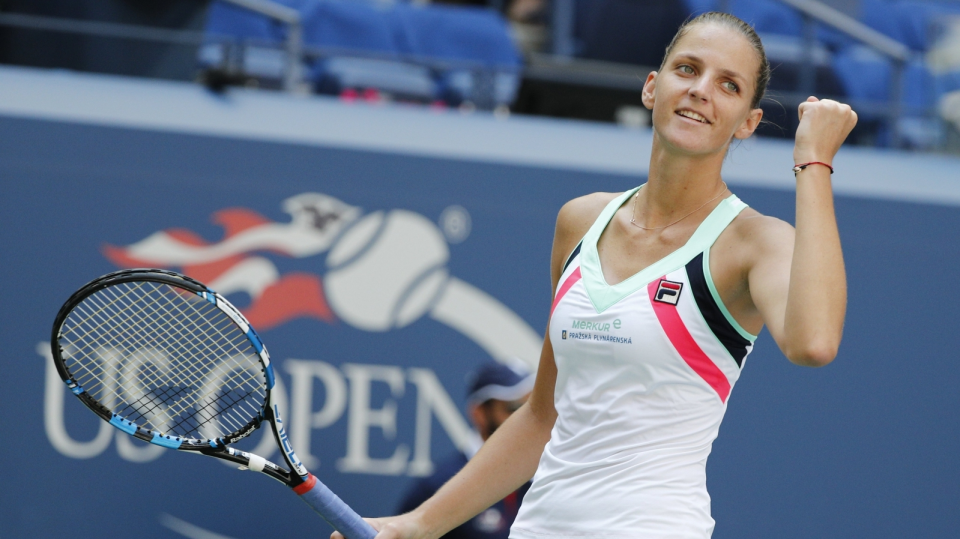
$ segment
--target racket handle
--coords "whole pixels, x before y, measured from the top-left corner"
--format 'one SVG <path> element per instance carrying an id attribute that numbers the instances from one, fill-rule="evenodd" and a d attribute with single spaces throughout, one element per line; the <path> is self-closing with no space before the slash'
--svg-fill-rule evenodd
<path id="1" fill-rule="evenodd" d="M 377 531 L 365 521 L 333 492 L 310 473 L 307 481 L 292 489 L 333 527 L 348 539 L 372 539 L 377 535 Z"/>

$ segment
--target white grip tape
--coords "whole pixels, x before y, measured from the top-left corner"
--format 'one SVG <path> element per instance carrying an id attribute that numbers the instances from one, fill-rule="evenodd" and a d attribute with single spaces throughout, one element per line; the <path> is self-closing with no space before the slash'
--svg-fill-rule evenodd
<path id="1" fill-rule="evenodd" d="M 248 469 L 253 471 L 260 472 L 264 470 L 266 463 L 266 459 L 257 455 L 249 454 L 249 460 Z"/>

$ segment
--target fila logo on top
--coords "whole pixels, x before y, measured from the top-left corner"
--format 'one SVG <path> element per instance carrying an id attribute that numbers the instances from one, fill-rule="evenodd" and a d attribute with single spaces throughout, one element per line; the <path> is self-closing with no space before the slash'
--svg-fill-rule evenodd
<path id="1" fill-rule="evenodd" d="M 660 281 L 654 300 L 656 301 L 673 305 L 677 305 L 683 285 L 683 283 L 670 281 L 664 279 Z"/>

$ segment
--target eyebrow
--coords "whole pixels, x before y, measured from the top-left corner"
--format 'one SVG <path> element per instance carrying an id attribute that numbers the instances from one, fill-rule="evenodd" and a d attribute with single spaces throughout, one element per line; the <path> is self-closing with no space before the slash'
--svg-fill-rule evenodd
<path id="1" fill-rule="evenodd" d="M 741 82 L 747 80 L 737 72 L 728 69 L 720 68 L 717 70 L 722 74 L 730 78 L 735 79 Z M 703 64 L 703 60 L 699 57 L 693 54 L 687 53 L 678 53 L 676 58 L 684 57 L 696 63 Z"/>

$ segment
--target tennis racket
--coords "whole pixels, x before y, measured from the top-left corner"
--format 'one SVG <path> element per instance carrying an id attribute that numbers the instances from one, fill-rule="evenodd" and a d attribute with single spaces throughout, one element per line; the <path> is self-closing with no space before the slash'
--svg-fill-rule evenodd
<path id="1" fill-rule="evenodd" d="M 293 451 L 278 410 L 270 395 L 276 379 L 266 348 L 243 315 L 224 298 L 197 281 L 174 272 L 155 269 L 137 269 L 114 272 L 94 280 L 76 291 L 61 308 L 52 328 L 51 345 L 56 368 L 71 391 L 99 417 L 135 438 L 168 448 L 211 456 L 263 473 L 287 485 L 347 539 L 372 539 L 377 532 L 314 476 L 306 470 Z M 229 447 L 249 435 L 265 422 L 269 424 L 288 469 L 253 454 Z"/>

